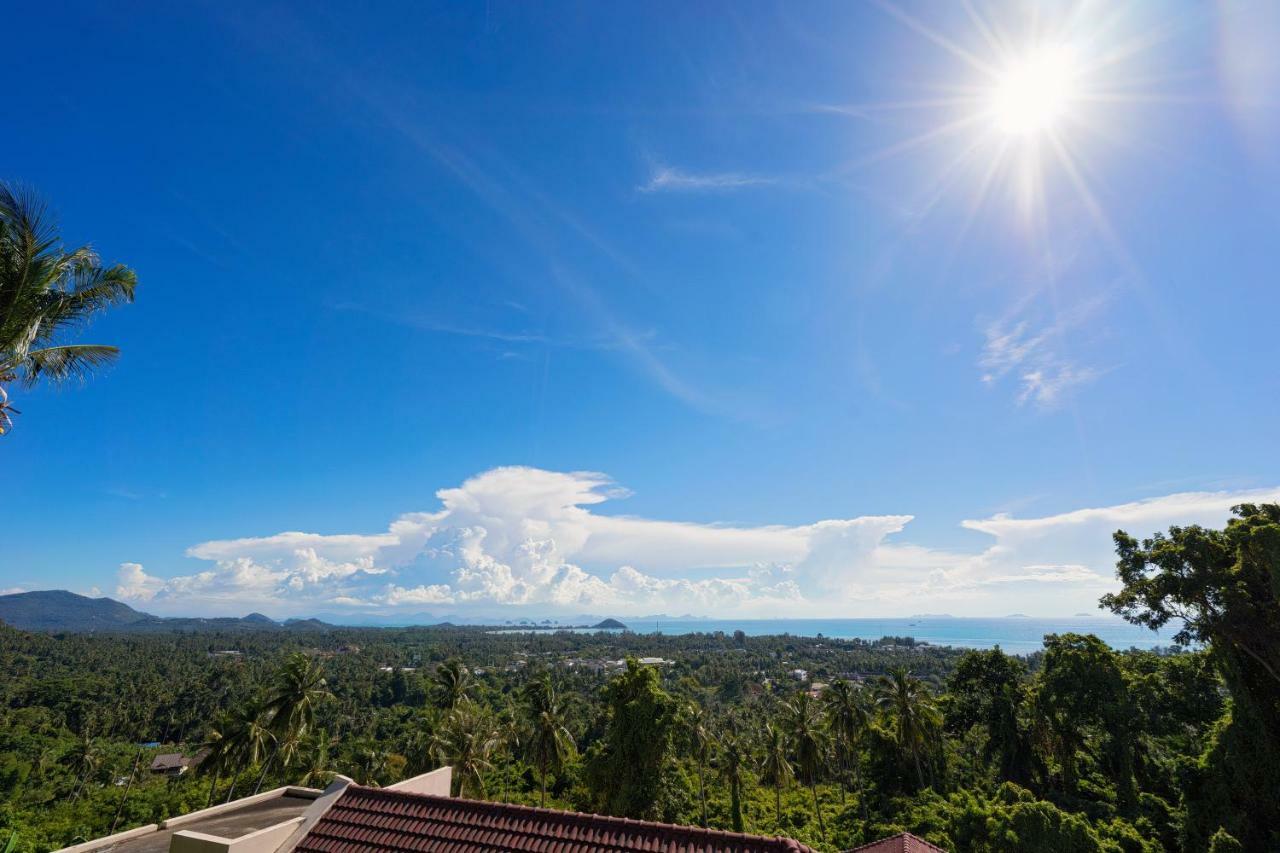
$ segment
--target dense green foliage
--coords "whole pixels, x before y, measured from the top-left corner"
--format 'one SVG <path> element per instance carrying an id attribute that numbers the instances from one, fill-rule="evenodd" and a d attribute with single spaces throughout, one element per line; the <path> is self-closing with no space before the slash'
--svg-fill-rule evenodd
<path id="1" fill-rule="evenodd" d="M 1155 624 L 1182 618 L 1198 651 L 1116 652 L 1091 635 L 1047 636 L 1043 652 L 1028 657 L 920 646 L 898 638 L 874 643 L 819 638 L 564 632 L 500 633 L 474 628 L 356 629 L 136 635 L 41 635 L 0 628 L 0 835 L 17 831 L 17 851 L 49 849 L 286 782 L 321 785 L 338 771 L 366 784 L 385 784 L 448 762 L 458 794 L 790 836 L 831 851 L 907 829 L 954 851 L 1218 851 L 1277 848 L 1277 730 L 1277 592 L 1280 588 L 1280 509 L 1244 507 L 1226 531 L 1179 529 L 1140 544 L 1118 535 L 1123 591 L 1105 602 L 1128 618 Z M 205 756 L 197 769 L 173 780 L 147 772 L 155 753 L 180 749 Z M 672 662 L 650 667 L 622 659 L 658 655 Z"/>

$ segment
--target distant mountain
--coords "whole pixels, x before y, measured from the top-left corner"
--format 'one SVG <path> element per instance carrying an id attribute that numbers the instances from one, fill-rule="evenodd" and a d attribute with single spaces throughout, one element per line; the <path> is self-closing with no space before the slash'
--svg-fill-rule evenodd
<path id="1" fill-rule="evenodd" d="M 13 627 L 35 631 L 76 631 L 129 630 L 157 621 L 158 617 L 137 611 L 127 605 L 108 598 L 91 598 L 62 590 L 49 590 L 18 593 L 0 596 L 0 620 Z"/>
<path id="2" fill-rule="evenodd" d="M 617 630 L 627 630 L 627 626 L 618 620 L 611 618 L 607 618 L 596 624 L 591 627 L 598 629 Z"/>
<path id="3" fill-rule="evenodd" d="M 60 589 L 19 593 L 0 596 L 0 622 L 21 630 L 45 632 L 130 632 L 213 631 L 300 629 L 325 630 L 332 627 L 315 619 L 293 620 L 281 624 L 260 613 L 253 613 L 243 618 L 235 617 L 160 617 L 133 609 L 127 605 L 109 598 L 91 598 Z"/>

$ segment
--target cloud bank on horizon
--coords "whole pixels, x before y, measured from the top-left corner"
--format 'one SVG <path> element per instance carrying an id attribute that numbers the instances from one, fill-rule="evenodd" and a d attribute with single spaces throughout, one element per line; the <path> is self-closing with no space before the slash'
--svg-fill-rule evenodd
<path id="1" fill-rule="evenodd" d="M 329 535 L 299 532 L 199 543 L 185 552 L 208 566 L 197 573 L 162 578 L 135 562 L 119 566 L 116 596 L 159 612 L 232 614 L 255 608 L 286 616 L 322 612 L 463 613 L 478 616 L 568 615 L 586 612 L 633 615 L 658 611 L 740 617 L 905 615 L 924 611 L 997 616 L 1014 611 L 1053 616 L 1095 610 L 1098 596 L 1114 587 L 1111 535 L 1119 527 L 1141 537 L 1175 524 L 1222 525 L 1236 503 L 1280 501 L 1280 489 L 1184 493 L 1024 520 L 1002 514 L 961 524 L 994 540 L 987 547 L 971 553 L 927 547 L 901 540 L 913 516 L 903 514 L 824 520 L 804 525 L 731 526 L 602 514 L 597 506 L 628 495 L 603 474 L 502 466 L 437 492 L 441 509 L 400 515 L 385 532 Z"/>

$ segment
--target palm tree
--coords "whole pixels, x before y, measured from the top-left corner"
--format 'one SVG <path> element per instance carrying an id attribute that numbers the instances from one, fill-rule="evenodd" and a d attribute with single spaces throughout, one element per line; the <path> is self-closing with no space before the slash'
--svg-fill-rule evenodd
<path id="1" fill-rule="evenodd" d="M 742 808 L 743 792 L 746 780 L 745 770 L 749 760 L 749 753 L 738 733 L 736 722 L 733 717 L 729 717 L 719 738 L 719 763 L 720 775 L 729 787 L 732 825 L 735 832 L 744 832 L 744 821 Z"/>
<path id="2" fill-rule="evenodd" d="M 816 792 L 816 783 L 826 763 L 826 750 L 825 733 L 819 708 L 807 692 L 800 691 L 790 702 L 783 703 L 783 711 L 799 777 L 810 788 L 821 835 L 825 841 L 825 823 Z"/>
<path id="3" fill-rule="evenodd" d="M 356 781 L 362 785 L 376 787 L 380 785 L 387 775 L 389 754 L 387 750 L 382 748 L 377 740 L 366 736 L 355 744 L 352 755 L 354 762 L 351 768 L 352 774 Z"/>
<path id="4" fill-rule="evenodd" d="M 86 734 L 82 738 L 71 758 L 74 767 L 80 778 L 73 791 L 72 802 L 76 801 L 82 792 L 91 776 L 97 769 L 101 760 L 101 752 L 91 738 Z"/>
<path id="5" fill-rule="evenodd" d="M 454 711 L 460 703 L 469 700 L 470 682 L 470 672 L 459 660 L 453 659 L 438 665 L 434 678 L 434 694 L 437 707 L 447 711 Z"/>
<path id="6" fill-rule="evenodd" d="M 857 782 L 858 794 L 864 821 L 868 819 L 861 774 L 860 745 L 870 725 L 871 711 L 862 691 L 841 678 L 832 683 L 823 696 L 829 728 L 834 738 L 834 742 L 842 773 L 846 778 L 842 779 L 842 807 L 845 801 L 843 792 L 847 786 L 847 772 L 852 768 Z"/>
<path id="7" fill-rule="evenodd" d="M 878 681 L 876 696 L 876 704 L 887 717 L 894 720 L 898 746 L 903 756 L 909 756 L 914 765 L 918 783 L 921 790 L 926 786 L 920 757 L 930 746 L 941 724 L 941 714 L 932 696 L 922 681 L 908 674 L 906 668 L 896 668 Z"/>
<path id="8" fill-rule="evenodd" d="M 523 688 L 522 694 L 527 714 L 527 731 L 524 738 L 525 759 L 536 769 L 540 786 L 540 807 L 546 807 L 546 783 L 549 773 L 560 774 L 575 752 L 574 740 L 564 723 L 564 714 L 556 691 L 548 673 L 539 678 L 531 681 Z"/>
<path id="9" fill-rule="evenodd" d="M 228 765 L 233 768 L 232 781 L 228 791 L 226 802 L 230 802 L 233 797 L 236 786 L 236 768 L 246 769 L 261 763 L 275 742 L 275 737 L 267 724 L 267 717 L 261 705 L 255 702 L 251 702 L 244 705 L 230 715 L 228 729 L 223 734 L 230 742 L 227 746 Z"/>
<path id="10" fill-rule="evenodd" d="M 699 790 L 701 809 L 701 825 L 707 827 L 707 805 L 705 771 L 709 761 L 713 742 L 706 711 L 701 706 L 692 706 L 688 709 L 686 723 L 686 734 L 690 751 L 698 766 Z"/>
<path id="11" fill-rule="evenodd" d="M 11 406 L 3 386 L 16 381 L 29 388 L 43 378 L 56 383 L 84 377 L 116 358 L 119 350 L 115 346 L 60 343 L 65 333 L 85 324 L 93 314 L 117 304 L 132 301 L 136 284 L 136 274 L 122 265 L 103 267 L 97 255 L 87 246 L 68 250 L 61 244 L 55 224 L 33 192 L 0 182 L 0 435 L 12 428 L 11 415 L 19 412 Z"/>
<path id="12" fill-rule="evenodd" d="M 486 798 L 483 774 L 492 768 L 489 757 L 497 741 L 497 733 L 487 713 L 468 702 L 462 702 L 449 716 L 439 733 L 439 750 L 442 761 L 453 767 L 458 789 L 458 796 L 465 797 L 468 791 L 477 792 L 481 800 Z"/>
<path id="13" fill-rule="evenodd" d="M 314 723 L 317 706 L 330 695 L 320 662 L 300 652 L 290 656 L 276 673 L 274 683 L 268 693 L 263 708 L 275 746 L 265 761 L 254 792 L 258 793 L 274 760 L 286 744 L 293 744 L 289 751 L 295 751 L 298 741 L 307 734 Z"/>
<path id="14" fill-rule="evenodd" d="M 329 782 L 333 774 L 330 764 L 330 743 L 328 733 L 322 729 L 304 742 L 302 751 L 303 761 L 301 768 L 303 772 L 298 781 L 299 785 L 320 787 Z"/>
<path id="15" fill-rule="evenodd" d="M 761 769 L 763 779 L 775 788 L 775 832 L 781 832 L 781 790 L 794 779 L 794 770 L 789 760 L 787 739 L 783 730 L 766 721 L 762 735 L 763 751 Z"/>
<path id="16" fill-rule="evenodd" d="M 319 661 L 299 652 L 290 656 L 276 674 L 275 682 L 266 699 L 264 710 L 270 714 L 273 731 L 279 733 L 294 732 L 300 735 L 306 735 L 314 723 L 316 710 L 321 702 L 331 695 Z"/>
<path id="17" fill-rule="evenodd" d="M 519 711 L 509 697 L 504 708 L 498 717 L 497 730 L 497 738 L 495 750 L 501 757 L 503 765 L 500 772 L 501 788 L 499 796 L 501 802 L 508 802 L 508 784 L 516 758 L 521 752 L 524 734 L 524 724 Z"/>
<path id="18" fill-rule="evenodd" d="M 206 807 L 212 804 L 219 778 L 230 762 L 235 745 L 233 738 L 227 737 L 234 727 L 233 719 L 229 713 L 222 711 L 217 714 L 201 747 L 205 754 L 197 767 L 198 773 L 213 774 L 206 803 Z"/>

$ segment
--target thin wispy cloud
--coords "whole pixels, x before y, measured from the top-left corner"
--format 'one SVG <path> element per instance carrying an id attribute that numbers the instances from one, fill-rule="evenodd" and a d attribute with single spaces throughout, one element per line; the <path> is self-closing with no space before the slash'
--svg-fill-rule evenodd
<path id="1" fill-rule="evenodd" d="M 667 166 L 659 165 L 653 167 L 649 179 L 638 187 L 639 192 L 650 193 L 669 192 L 727 191 L 763 186 L 776 185 L 779 180 L 766 176 L 736 172 L 706 173 L 695 173 Z"/>
<path id="2" fill-rule="evenodd" d="M 509 344 L 527 344 L 569 349 L 596 350 L 615 350 L 623 347 L 623 343 L 605 338 L 576 338 L 550 335 L 542 332 L 523 330 L 506 330 L 497 328 L 456 324 L 432 318 L 400 312 L 393 313 L 350 302 L 340 302 L 331 306 L 334 310 L 358 313 L 400 326 L 431 333 L 486 340 Z"/>
<path id="3" fill-rule="evenodd" d="M 1061 403 L 1069 390 L 1091 383 L 1105 373 L 1104 369 L 1080 363 L 1066 354 L 1078 329 L 1097 316 L 1108 300 L 1104 295 L 1085 300 L 1058 315 L 1055 321 L 1041 326 L 1018 316 L 1021 311 L 1015 311 L 1013 317 L 987 324 L 983 330 L 985 341 L 978 363 L 983 383 L 994 386 L 1009 374 L 1018 377 L 1015 398 L 1019 405 L 1031 404 L 1048 409 Z"/>

